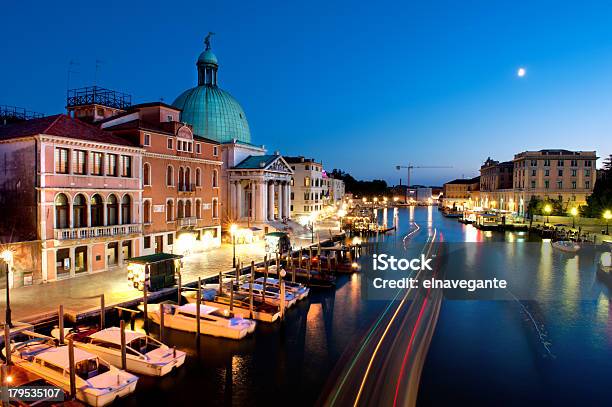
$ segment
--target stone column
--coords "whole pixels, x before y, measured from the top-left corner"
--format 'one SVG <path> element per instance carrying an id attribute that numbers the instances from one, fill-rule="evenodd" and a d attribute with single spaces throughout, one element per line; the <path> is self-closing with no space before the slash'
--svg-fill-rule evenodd
<path id="1" fill-rule="evenodd" d="M 268 186 L 268 220 L 270 221 L 274 221 L 274 216 L 275 194 L 275 186 L 274 182 L 271 182 Z"/>
<path id="2" fill-rule="evenodd" d="M 251 209 L 250 216 L 251 220 L 255 220 L 256 218 L 257 201 L 256 200 L 256 184 L 255 180 L 250 182 L 251 188 Z"/>
<path id="3" fill-rule="evenodd" d="M 229 209 L 229 215 L 230 219 L 238 218 L 237 217 L 236 205 L 237 201 L 236 196 L 236 191 L 237 187 L 235 182 L 231 181 L 230 180 Z"/>
<path id="4" fill-rule="evenodd" d="M 259 185 L 260 193 L 262 199 L 261 202 L 261 219 L 259 219 L 263 222 L 267 221 L 268 207 L 268 194 L 267 183 L 266 181 L 262 181 Z"/>
<path id="5" fill-rule="evenodd" d="M 107 212 L 107 202 L 105 199 L 103 202 L 103 226 L 107 226 L 108 225 Z"/>
<path id="6" fill-rule="evenodd" d="M 289 218 L 291 217 L 291 201 L 292 203 L 291 196 L 291 187 L 290 183 L 287 183 L 286 188 L 286 217 Z"/>
<path id="7" fill-rule="evenodd" d="M 285 216 L 284 211 L 284 205 L 285 197 L 283 196 L 284 192 L 284 184 L 280 182 L 278 192 L 278 217 L 280 221 Z"/>
<path id="8" fill-rule="evenodd" d="M 241 182 L 237 182 L 236 185 L 236 220 L 240 220 L 242 218 L 243 200 L 243 195 L 244 193 L 243 188 Z"/>

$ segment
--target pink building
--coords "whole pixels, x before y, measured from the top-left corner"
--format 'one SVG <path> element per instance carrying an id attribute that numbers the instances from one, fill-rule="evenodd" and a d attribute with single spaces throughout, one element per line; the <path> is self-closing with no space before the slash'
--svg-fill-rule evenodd
<path id="1" fill-rule="evenodd" d="M 65 115 L 55 115 L 0 127 L 0 152 L 5 170 L 0 173 L 0 184 L 7 200 L 1 203 L 9 222 L 20 216 L 31 206 L 33 219 L 24 219 L 21 227 L 14 229 L 39 241 L 40 266 L 33 270 L 33 282 L 43 282 L 111 269 L 123 265 L 124 259 L 139 255 L 142 236 L 141 204 L 142 194 L 142 150 L 137 144 Z M 22 185 L 25 197 L 10 192 L 11 186 Z M 10 199 L 25 199 L 23 207 Z M 1 235 L 8 235 L 5 221 Z M 20 237 L 11 241 L 26 240 Z"/>

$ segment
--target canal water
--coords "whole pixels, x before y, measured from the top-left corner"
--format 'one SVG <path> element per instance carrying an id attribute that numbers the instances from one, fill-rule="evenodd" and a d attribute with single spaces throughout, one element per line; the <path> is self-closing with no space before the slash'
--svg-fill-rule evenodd
<path id="1" fill-rule="evenodd" d="M 612 320 L 608 289 L 595 277 L 595 260 L 549 250 L 551 244 L 523 234 L 482 232 L 441 216 L 436 207 L 403 209 L 386 213 L 389 224 L 397 223 L 397 233 L 380 240 L 379 249 L 398 244 L 414 222 L 421 228 L 414 239 L 422 241 L 435 230 L 442 233 L 446 242 L 516 242 L 533 240 L 528 247 L 542 246 L 535 254 L 521 255 L 520 246 L 511 250 L 497 250 L 496 260 L 508 265 L 526 281 L 533 281 L 534 298 L 499 301 L 444 301 L 436 330 L 425 364 L 418 397 L 418 405 L 513 405 L 539 402 L 543 404 L 574 405 L 579 402 L 591 405 L 608 405 L 612 395 L 612 386 L 608 385 L 612 371 Z M 177 331 L 166 331 L 166 342 L 189 353 L 185 366 L 167 377 L 161 379 L 142 377 L 135 395 L 120 401 L 120 405 L 184 405 L 188 404 L 257 406 L 286 405 L 308 406 L 316 403 L 322 391 L 351 359 L 362 338 L 388 303 L 381 301 L 367 301 L 361 295 L 361 276 L 357 274 L 339 277 L 337 290 L 312 291 L 309 299 L 289 310 L 284 324 L 267 325 L 260 322 L 254 335 L 242 341 L 232 341 L 202 336 L 198 344 L 193 335 Z"/>

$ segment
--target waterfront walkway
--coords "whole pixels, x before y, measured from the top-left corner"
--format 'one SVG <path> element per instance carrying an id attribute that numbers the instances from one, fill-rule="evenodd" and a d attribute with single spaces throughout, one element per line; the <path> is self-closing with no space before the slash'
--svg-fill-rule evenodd
<path id="1" fill-rule="evenodd" d="M 141 298 L 143 293 L 128 285 L 126 267 L 120 267 L 113 270 L 84 275 L 68 279 L 26 287 L 15 288 L 10 291 L 12 316 L 13 321 L 33 322 L 47 319 L 58 311 L 58 306 L 62 304 L 66 313 L 75 315 L 92 311 L 100 307 L 100 295 L 104 294 L 107 308 Z M 183 285 L 196 281 L 200 277 L 210 277 L 232 269 L 233 255 L 233 248 L 231 244 L 223 244 L 221 247 L 186 256 L 183 260 L 182 279 Z M 264 260 L 265 246 L 263 242 L 236 246 L 236 255 L 245 267 L 252 261 L 259 262 Z M 312 235 L 306 233 L 294 237 L 292 245 L 296 248 L 308 246 Z M 0 319 L 4 319 L 6 290 L 0 290 Z M 319 236 L 321 240 L 329 238 L 329 230 L 320 229 Z"/>

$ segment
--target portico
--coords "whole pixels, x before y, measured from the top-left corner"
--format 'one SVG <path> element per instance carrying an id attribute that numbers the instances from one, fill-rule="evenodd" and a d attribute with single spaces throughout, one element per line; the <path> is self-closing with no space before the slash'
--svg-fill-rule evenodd
<path id="1" fill-rule="evenodd" d="M 229 175 L 229 196 L 230 200 L 229 215 L 232 221 L 249 221 L 259 223 L 278 221 L 290 218 L 291 188 L 291 179 L 292 171 L 280 155 L 262 155 L 260 156 L 250 156 L 233 168 L 228 169 Z"/>

